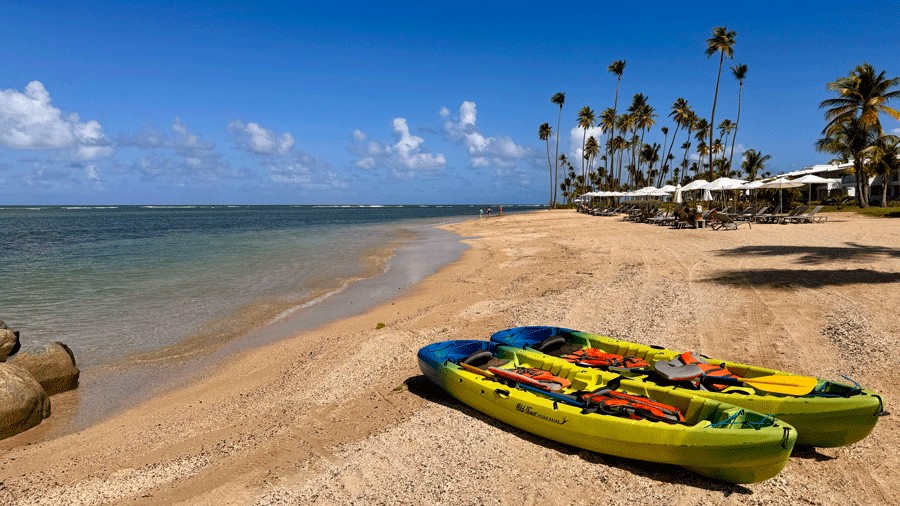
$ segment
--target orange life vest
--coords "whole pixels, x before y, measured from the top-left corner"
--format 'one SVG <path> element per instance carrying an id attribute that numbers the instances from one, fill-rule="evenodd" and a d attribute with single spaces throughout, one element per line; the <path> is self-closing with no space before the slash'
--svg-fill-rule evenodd
<path id="1" fill-rule="evenodd" d="M 595 409 L 601 413 L 618 416 L 625 416 L 631 419 L 639 420 L 644 419 L 652 421 L 660 421 L 672 424 L 684 422 L 684 415 L 680 410 L 672 406 L 651 400 L 647 397 L 620 392 L 609 389 L 603 389 L 598 392 L 582 394 L 581 398 L 585 403 L 586 409 Z"/>
<path id="2" fill-rule="evenodd" d="M 621 368 L 649 368 L 650 364 L 646 360 L 636 357 L 603 352 L 602 350 L 595 348 L 586 348 L 584 349 L 575 351 L 563 357 L 566 360 L 581 366 L 604 368 L 614 367 Z"/>

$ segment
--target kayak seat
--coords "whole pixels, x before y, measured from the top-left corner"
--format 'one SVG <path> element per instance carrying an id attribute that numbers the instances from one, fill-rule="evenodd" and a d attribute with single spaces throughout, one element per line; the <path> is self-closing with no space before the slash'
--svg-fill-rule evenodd
<path id="1" fill-rule="evenodd" d="M 494 357 L 490 351 L 484 350 L 480 350 L 460 360 L 461 363 L 484 369 L 491 367 L 499 367 L 509 362 L 509 360 Z"/>
<path id="2" fill-rule="evenodd" d="M 543 341 L 532 346 L 532 348 L 545 354 L 557 357 L 563 357 L 574 352 L 582 349 L 584 345 L 580 344 L 567 342 L 565 338 L 561 336 L 551 336 Z"/>

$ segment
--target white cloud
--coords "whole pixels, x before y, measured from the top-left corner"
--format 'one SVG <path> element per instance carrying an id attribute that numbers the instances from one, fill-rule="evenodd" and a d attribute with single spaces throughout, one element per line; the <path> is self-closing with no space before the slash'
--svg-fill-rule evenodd
<path id="1" fill-rule="evenodd" d="M 477 128 L 477 106 L 475 102 L 465 100 L 460 106 L 458 119 L 453 122 L 446 108 L 441 108 L 441 116 L 449 119 L 444 123 L 445 130 L 451 138 L 463 144 L 466 148 L 470 158 L 470 165 L 477 168 L 494 166 L 503 169 L 511 168 L 521 159 L 532 156 L 530 150 L 517 144 L 510 137 L 496 137 L 483 135 Z"/>
<path id="2" fill-rule="evenodd" d="M 900 127 L 899 127 L 892 130 L 891 131 L 892 134 L 900 136 Z"/>
<path id="3" fill-rule="evenodd" d="M 63 115 L 62 111 L 52 105 L 50 95 L 40 81 L 32 81 L 26 87 L 24 93 L 11 89 L 0 91 L 0 145 L 16 149 L 71 149 L 73 158 L 80 160 L 91 160 L 111 155 L 113 150 L 103 133 L 101 125 L 96 121 L 81 122 L 77 114 Z"/>
<path id="4" fill-rule="evenodd" d="M 427 152 L 424 148 L 424 139 L 410 133 L 406 118 L 397 117 L 391 122 L 397 142 L 391 145 L 383 145 L 369 140 L 367 135 L 358 129 L 354 131 L 350 151 L 359 157 L 355 163 L 357 167 L 369 170 L 378 167 L 380 160 L 388 165 L 396 177 L 403 179 L 410 179 L 418 173 L 442 171 L 446 164 L 446 158 L 442 153 L 434 154 Z"/>
<path id="5" fill-rule="evenodd" d="M 85 170 L 88 178 L 93 181 L 99 181 L 100 179 L 98 171 L 95 165 L 88 165 Z"/>
<path id="6" fill-rule="evenodd" d="M 576 126 L 570 130 L 570 139 L 569 161 L 576 169 L 580 170 L 583 153 L 582 146 L 582 140 L 592 136 L 603 145 L 604 140 L 602 127 L 598 126 L 592 127 L 587 129 L 586 136 L 584 135 L 585 131 L 581 128 Z"/>
<path id="7" fill-rule="evenodd" d="M 149 177 L 169 176 L 185 180 L 213 181 L 224 178 L 236 178 L 246 176 L 245 172 L 234 168 L 215 151 L 215 143 L 204 140 L 201 136 L 191 131 L 181 119 L 176 117 L 173 121 L 170 132 L 160 132 L 150 129 L 146 129 L 131 137 L 123 136 L 118 141 L 119 145 L 154 150 L 153 154 L 136 159 L 131 168 Z"/>
<path id="8" fill-rule="evenodd" d="M 293 148 L 295 141 L 292 135 L 286 132 L 281 134 L 280 136 L 256 123 L 252 122 L 245 124 L 238 120 L 229 123 L 229 129 L 239 147 L 248 151 L 258 154 L 267 155 L 288 153 Z"/>

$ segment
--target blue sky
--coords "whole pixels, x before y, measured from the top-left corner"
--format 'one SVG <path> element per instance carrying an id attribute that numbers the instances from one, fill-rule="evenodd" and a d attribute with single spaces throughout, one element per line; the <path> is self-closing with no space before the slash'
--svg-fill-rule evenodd
<path id="1" fill-rule="evenodd" d="M 702 117 L 709 117 L 718 62 L 705 56 L 705 40 L 715 25 L 738 31 L 733 62 L 748 64 L 737 145 L 773 155 L 768 169 L 780 173 L 831 159 L 812 147 L 825 123 L 817 103 L 829 96 L 824 86 L 866 60 L 892 77 L 900 75 L 900 5 L 896 2 L 690 2 L 648 2 L 611 6 L 603 2 L 449 2 L 332 3 L 216 2 L 29 2 L 6 3 L 0 23 L 4 50 L 0 89 L 0 179 L 2 204 L 351 203 L 545 203 L 549 192 L 545 146 L 537 137 L 537 127 L 546 120 L 555 128 L 557 108 L 548 100 L 558 90 L 566 93 L 560 149 L 567 154 L 580 147 L 580 131 L 572 133 L 578 109 L 587 104 L 598 113 L 612 104 L 616 78 L 605 69 L 612 60 L 626 59 L 619 106 L 638 91 L 648 95 L 659 116 L 657 129 L 644 140 L 659 142 L 673 100 L 684 96 Z M 736 115 L 737 83 L 725 69 L 715 121 Z M 886 130 L 900 132 L 898 121 L 882 118 Z"/>

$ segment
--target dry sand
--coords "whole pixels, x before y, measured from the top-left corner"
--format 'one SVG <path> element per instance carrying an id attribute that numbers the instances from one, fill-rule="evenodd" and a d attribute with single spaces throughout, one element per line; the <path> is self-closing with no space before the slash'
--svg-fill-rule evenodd
<path id="1" fill-rule="evenodd" d="M 764 483 L 738 486 L 708 480 L 678 468 L 613 458 L 574 449 L 507 427 L 449 398 L 419 375 L 414 353 L 426 343 L 453 338 L 486 338 L 495 330 L 518 325 L 553 324 L 837 379 L 843 373 L 884 394 L 889 411 L 898 397 L 899 356 L 891 348 L 900 332 L 900 220 L 864 218 L 849 214 L 832 214 L 825 225 L 757 225 L 735 231 L 679 230 L 582 215 L 569 211 L 543 211 L 448 225 L 472 246 L 461 258 L 397 298 L 368 312 L 233 357 L 203 380 L 155 398 L 77 433 L 32 442 L 27 433 L 2 442 L 0 460 L 0 503 L 7 504 L 570 504 L 900 504 L 900 434 L 896 415 L 882 418 L 870 438 L 840 449 L 797 448 L 781 475 Z"/>

